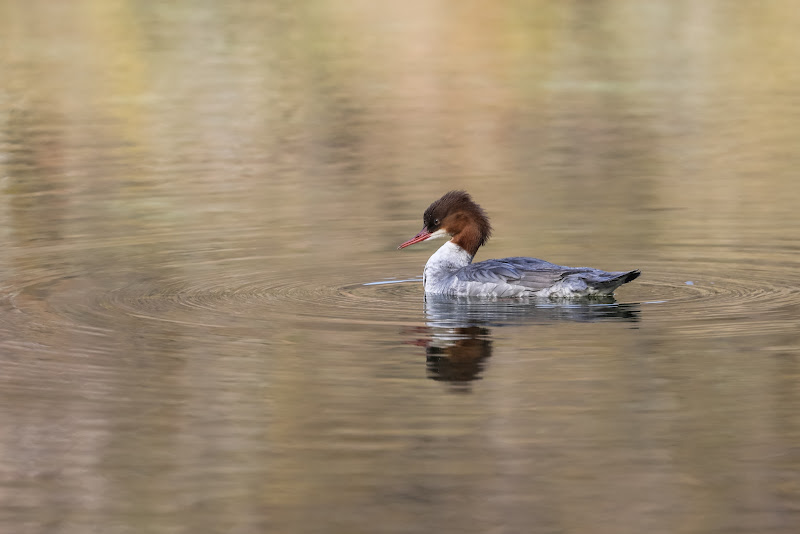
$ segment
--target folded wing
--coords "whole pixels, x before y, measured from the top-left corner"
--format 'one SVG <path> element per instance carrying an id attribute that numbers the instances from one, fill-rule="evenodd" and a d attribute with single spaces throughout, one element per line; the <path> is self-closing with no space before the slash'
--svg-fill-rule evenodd
<path id="1" fill-rule="evenodd" d="M 638 277 L 639 271 L 608 272 L 586 267 L 570 267 L 558 265 L 534 258 L 516 257 L 499 260 L 488 260 L 472 264 L 460 270 L 456 275 L 459 280 L 465 282 L 476 282 L 523 287 L 527 290 L 535 292 L 549 288 L 564 280 L 568 284 L 592 288 L 603 293 L 611 292 L 617 287 Z"/>

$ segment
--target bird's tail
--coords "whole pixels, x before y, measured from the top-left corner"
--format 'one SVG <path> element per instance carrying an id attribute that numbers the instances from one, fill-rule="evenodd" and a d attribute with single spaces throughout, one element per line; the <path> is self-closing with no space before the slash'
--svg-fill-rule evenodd
<path id="1" fill-rule="evenodd" d="M 615 289 L 624 284 L 632 281 L 639 277 L 641 273 L 638 269 L 624 272 L 607 272 L 600 276 L 594 277 L 594 280 L 586 280 L 594 289 L 603 294 L 611 294 Z"/>

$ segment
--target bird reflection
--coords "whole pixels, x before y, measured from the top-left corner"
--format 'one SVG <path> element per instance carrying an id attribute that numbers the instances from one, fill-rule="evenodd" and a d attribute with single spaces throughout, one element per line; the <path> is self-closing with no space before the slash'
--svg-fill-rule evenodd
<path id="1" fill-rule="evenodd" d="M 434 380 L 444 381 L 454 383 L 464 383 L 479 379 L 487 358 L 491 356 L 491 349 L 490 329 L 477 326 L 442 328 L 442 332 L 434 332 L 433 337 L 426 345 L 426 358 L 428 377 Z"/>
<path id="2" fill-rule="evenodd" d="M 579 322 L 596 322 L 605 321 L 638 323 L 640 310 L 639 304 L 620 304 L 612 297 L 564 302 L 544 301 L 523 299 L 505 300 L 490 300 L 466 297 L 451 297 L 443 295 L 426 295 L 425 300 L 426 327 L 416 329 L 416 333 L 424 333 L 427 337 L 414 341 L 416 345 L 424 346 L 426 351 L 427 374 L 430 379 L 451 383 L 458 390 L 468 391 L 469 382 L 480 379 L 487 361 L 492 355 L 492 328 L 536 324 L 549 324 L 562 321 Z"/>

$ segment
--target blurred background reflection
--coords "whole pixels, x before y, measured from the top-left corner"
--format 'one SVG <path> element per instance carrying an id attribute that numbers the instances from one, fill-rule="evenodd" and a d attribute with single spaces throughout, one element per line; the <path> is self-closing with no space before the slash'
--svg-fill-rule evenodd
<path id="1" fill-rule="evenodd" d="M 589 532 L 795 533 L 800 522 L 800 293 L 797 289 L 800 139 L 800 11 L 791 0 L 486 2 L 349 0 L 188 2 L 6 0 L 0 8 L 0 531 L 25 533 L 324 532 Z M 420 228 L 423 210 L 444 191 L 466 188 L 491 216 L 496 235 L 476 258 L 530 255 L 567 265 L 642 269 L 642 278 L 620 289 L 612 302 L 572 303 L 426 301 L 418 278 L 434 245 L 394 250 Z"/>

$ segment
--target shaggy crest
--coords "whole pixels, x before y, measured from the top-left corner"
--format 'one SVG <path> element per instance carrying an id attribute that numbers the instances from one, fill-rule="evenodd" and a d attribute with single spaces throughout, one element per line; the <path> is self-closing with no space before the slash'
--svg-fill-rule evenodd
<path id="1" fill-rule="evenodd" d="M 447 193 L 428 207 L 424 213 L 423 218 L 424 225 L 431 233 L 436 231 L 444 224 L 451 235 L 455 236 L 453 241 L 474 256 L 479 247 L 484 245 L 491 235 L 491 227 L 488 217 L 483 209 L 473 201 L 470 195 L 465 191 L 455 190 Z"/>

